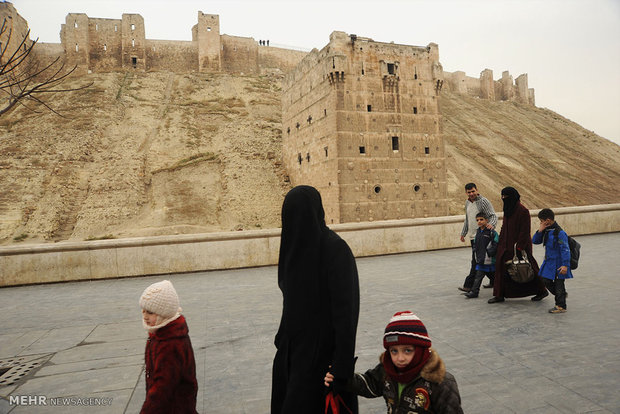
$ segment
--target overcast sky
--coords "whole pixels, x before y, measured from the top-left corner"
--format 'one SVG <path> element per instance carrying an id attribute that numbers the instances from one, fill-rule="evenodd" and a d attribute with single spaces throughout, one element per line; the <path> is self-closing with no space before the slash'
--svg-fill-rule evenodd
<path id="1" fill-rule="evenodd" d="M 464 71 L 468 76 L 477 77 L 486 68 L 493 70 L 496 81 L 506 69 L 514 78 L 523 73 L 528 73 L 529 87 L 535 89 L 536 106 L 548 108 L 610 140 L 620 144 L 620 0 L 311 0 L 286 0 L 272 1 L 250 0 L 174 0 L 14 0 L 13 4 L 30 25 L 32 38 L 43 42 L 60 43 L 59 28 L 69 12 L 84 13 L 91 17 L 120 19 L 123 13 L 138 13 L 144 17 L 147 39 L 191 40 L 191 27 L 196 24 L 198 11 L 220 15 L 221 34 L 269 39 L 271 45 L 289 46 L 306 50 L 320 49 L 328 43 L 330 33 L 336 30 L 371 38 L 377 41 L 422 46 L 432 42 L 439 44 L 440 61 L 447 72 Z"/>

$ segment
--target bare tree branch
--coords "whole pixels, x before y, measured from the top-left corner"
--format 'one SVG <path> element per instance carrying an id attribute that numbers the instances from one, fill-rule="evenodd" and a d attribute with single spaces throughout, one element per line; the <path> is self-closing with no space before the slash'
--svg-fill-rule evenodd
<path id="1" fill-rule="evenodd" d="M 47 65 L 42 65 L 31 52 L 38 40 L 29 41 L 30 30 L 27 31 L 17 46 L 11 46 L 12 27 L 5 17 L 0 28 L 0 53 L 0 94 L 5 96 L 0 98 L 0 117 L 18 104 L 35 113 L 39 111 L 22 101 L 27 99 L 58 115 L 63 116 L 42 99 L 43 95 L 78 91 L 90 87 L 92 83 L 72 88 L 59 87 L 77 68 L 77 64 L 69 70 L 65 69 L 65 64 L 59 57 Z"/>

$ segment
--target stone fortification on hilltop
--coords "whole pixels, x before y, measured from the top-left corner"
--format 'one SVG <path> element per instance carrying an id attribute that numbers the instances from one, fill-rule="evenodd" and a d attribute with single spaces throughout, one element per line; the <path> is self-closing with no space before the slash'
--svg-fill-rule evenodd
<path id="1" fill-rule="evenodd" d="M 464 71 L 451 72 L 444 72 L 444 82 L 443 87 L 447 90 L 455 93 L 464 94 L 494 101 L 514 101 L 525 104 L 535 105 L 535 94 L 534 89 L 528 87 L 528 78 L 527 74 L 522 74 L 513 81 L 513 78 L 508 71 L 504 71 L 501 78 L 495 82 L 493 79 L 493 71 L 489 69 L 485 69 L 481 73 L 479 78 L 467 77 Z"/>
<path id="2" fill-rule="evenodd" d="M 319 189 L 323 198 L 328 223 L 378 220 L 447 215 L 445 159 L 438 104 L 441 79 L 438 48 L 436 44 L 420 47 L 378 42 L 342 32 L 333 32 L 328 45 L 320 51 L 312 51 L 284 81 L 282 98 L 283 118 L 283 161 L 293 184 L 311 184 Z"/>
<path id="3" fill-rule="evenodd" d="M 221 34 L 219 15 L 208 14 L 198 11 L 197 24 L 191 28 L 192 41 L 179 41 L 146 39 L 144 18 L 138 14 L 123 14 L 121 19 L 92 18 L 82 13 L 69 13 L 61 26 L 60 37 L 61 43 L 37 43 L 33 52 L 40 61 L 49 62 L 58 57 L 64 58 L 70 66 L 77 65 L 82 72 L 102 72 L 124 70 L 165 70 L 179 73 L 194 72 L 217 72 L 257 74 L 272 69 L 279 69 L 286 73 L 293 70 L 308 52 L 276 47 L 264 47 L 252 38 Z M 450 91 L 491 100 L 516 101 L 535 105 L 534 90 L 528 87 L 527 74 L 520 75 L 515 82 L 507 70 L 498 81 L 493 80 L 493 70 L 485 69 L 478 78 L 467 77 L 463 71 L 438 73 L 444 88 Z M 8 17 L 14 31 L 9 50 L 15 47 L 28 30 L 28 24 L 10 2 L 0 3 L 0 20 Z"/>
<path id="4" fill-rule="evenodd" d="M 61 43 L 40 43 L 35 46 L 35 54 L 40 60 L 48 62 L 58 57 L 64 58 L 69 65 L 78 65 L 80 72 L 105 72 L 123 70 L 142 70 L 150 71 L 165 70 L 179 73 L 194 72 L 219 72 L 256 74 L 268 69 L 277 69 L 287 71 L 295 67 L 307 52 L 274 47 L 260 46 L 258 41 L 251 38 L 225 35 L 220 33 L 219 16 L 199 11 L 197 24 L 191 29 L 192 41 L 153 40 L 145 38 L 145 22 L 140 14 L 123 14 L 121 19 L 92 18 L 82 13 L 69 13 L 61 26 L 60 37 Z M 16 38 L 22 36 L 28 29 L 27 21 L 21 18 L 11 3 L 0 3 L 0 19 L 11 16 L 15 29 Z"/>
<path id="5" fill-rule="evenodd" d="M 35 113 L 19 106 L 0 117 L 0 240 L 0 244 L 197 233 L 279 227 L 282 201 L 292 182 L 315 184 L 325 195 L 329 223 L 463 213 L 464 183 L 473 181 L 499 211 L 501 188 L 508 185 L 518 187 L 525 205 L 530 209 L 620 202 L 615 183 L 620 182 L 620 147 L 551 111 L 535 107 L 524 76 L 518 78 L 515 86 L 507 73 L 496 82 L 488 70 L 478 79 L 446 73 L 439 64 L 438 45 L 411 46 L 380 42 L 336 31 L 322 50 L 299 54 L 299 67 L 291 61 L 288 79 L 283 76 L 286 50 L 259 46 L 253 70 L 243 68 L 242 48 L 226 47 L 237 37 L 222 35 L 211 38 L 220 48 L 208 47 L 198 53 L 200 21 L 193 42 L 173 42 L 144 39 L 146 45 L 170 46 L 165 59 L 156 60 L 144 46 L 144 64 L 123 66 L 122 38 L 109 66 L 95 54 L 83 55 L 81 74 L 67 80 L 68 88 L 92 81 L 92 87 L 71 93 L 50 95 L 48 103 L 66 117 L 46 111 Z M 7 48 L 27 32 L 27 24 L 9 3 L 0 3 L 0 18 L 11 16 L 13 40 L 0 39 Z M 123 20 L 88 19 L 64 31 L 89 27 L 88 37 L 114 33 L 114 23 Z M 37 58 L 64 57 L 67 33 L 64 44 L 36 44 Z M 207 35 L 220 29 L 206 25 L 214 15 L 200 14 Z M 185 49 L 192 69 L 179 65 Z M 112 43 L 102 37 L 95 44 L 110 50 Z"/>

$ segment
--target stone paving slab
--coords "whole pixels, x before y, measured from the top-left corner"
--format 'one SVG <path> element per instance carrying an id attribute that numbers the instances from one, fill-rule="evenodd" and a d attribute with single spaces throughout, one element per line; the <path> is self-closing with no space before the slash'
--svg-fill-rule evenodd
<path id="1" fill-rule="evenodd" d="M 620 233 L 577 237 L 583 247 L 580 265 L 573 280 L 567 282 L 569 312 L 553 316 L 546 311 L 554 304 L 551 296 L 537 303 L 524 298 L 488 305 L 491 289 L 483 289 L 479 299 L 465 299 L 456 289 L 463 281 L 469 265 L 470 249 L 464 248 L 358 259 L 361 299 L 360 317 L 357 340 L 358 372 L 372 367 L 378 362 L 383 329 L 393 312 L 409 309 L 418 314 L 427 326 L 433 345 L 457 379 L 465 413 L 606 413 L 620 413 L 620 300 L 620 254 Z M 142 327 L 138 298 L 146 286 L 165 277 L 145 277 L 4 288 L 0 289 L 0 330 L 0 358 L 50 353 L 51 359 L 13 386 L 0 387 L 0 413 L 138 413 L 145 396 L 143 354 L 146 335 Z M 269 413 L 271 366 L 275 350 L 273 339 L 279 322 L 282 300 L 277 284 L 277 267 L 271 267 L 170 275 L 180 297 L 195 352 L 199 387 L 197 410 L 204 414 Z M 383 399 L 360 399 L 360 413 L 385 414 Z M 48 406 L 16 405 L 11 396 L 47 397 Z M 55 397 L 83 398 L 62 406 L 48 404 Z M 534 255 L 542 262 L 543 252 L 537 245 Z M 82 405 L 95 400 L 109 404 L 92 406 Z"/>

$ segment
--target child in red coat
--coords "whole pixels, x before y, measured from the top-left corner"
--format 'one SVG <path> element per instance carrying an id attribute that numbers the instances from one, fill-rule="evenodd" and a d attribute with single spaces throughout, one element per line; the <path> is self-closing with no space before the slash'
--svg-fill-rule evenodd
<path id="1" fill-rule="evenodd" d="M 146 288 L 139 300 L 143 316 L 143 324 L 149 335 L 145 348 L 146 382 L 146 398 L 141 410 L 143 414 L 158 413 L 197 413 L 196 409 L 197 385 L 194 354 L 188 332 L 187 324 L 179 306 L 179 298 L 170 281 L 164 280 Z"/>

